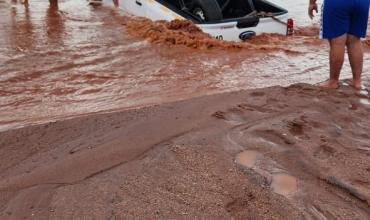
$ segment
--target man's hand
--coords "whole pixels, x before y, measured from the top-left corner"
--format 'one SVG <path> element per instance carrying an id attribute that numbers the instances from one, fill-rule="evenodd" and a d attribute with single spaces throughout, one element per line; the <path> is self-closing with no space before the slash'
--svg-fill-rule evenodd
<path id="1" fill-rule="evenodd" d="M 315 18 L 314 17 L 314 13 L 312 12 L 316 11 L 317 14 L 318 12 L 318 6 L 316 2 L 317 1 L 310 1 L 310 3 L 308 9 L 308 14 L 311 19 Z"/>

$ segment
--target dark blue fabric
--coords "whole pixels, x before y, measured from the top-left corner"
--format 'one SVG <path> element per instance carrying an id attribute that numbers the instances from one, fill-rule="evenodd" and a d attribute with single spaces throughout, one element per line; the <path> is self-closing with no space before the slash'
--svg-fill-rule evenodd
<path id="1" fill-rule="evenodd" d="M 346 33 L 362 38 L 366 36 L 367 26 L 368 26 L 369 6 L 370 0 L 324 0 L 322 12 L 322 37 L 328 39 L 335 38 L 342 35 Z"/>

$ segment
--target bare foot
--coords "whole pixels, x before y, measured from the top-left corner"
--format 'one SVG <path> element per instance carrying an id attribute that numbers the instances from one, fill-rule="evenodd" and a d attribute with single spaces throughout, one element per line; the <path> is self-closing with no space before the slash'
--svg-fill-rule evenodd
<path id="1" fill-rule="evenodd" d="M 357 81 L 353 80 L 350 80 L 352 81 L 349 81 L 349 85 L 355 89 L 357 90 L 361 90 L 362 88 L 362 84 L 361 80 L 359 81 L 355 80 Z"/>
<path id="2" fill-rule="evenodd" d="M 332 80 L 329 80 L 325 81 L 319 84 L 320 87 L 328 89 L 336 89 L 340 86 L 338 86 L 338 81 Z"/>

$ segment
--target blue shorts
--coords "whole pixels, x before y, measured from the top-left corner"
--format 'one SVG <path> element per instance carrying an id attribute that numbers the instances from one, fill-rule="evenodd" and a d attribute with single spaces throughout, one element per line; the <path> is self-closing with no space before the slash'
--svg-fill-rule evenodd
<path id="1" fill-rule="evenodd" d="M 325 0 L 322 6 L 321 29 L 320 34 L 322 38 L 329 39 L 335 38 L 347 33 L 358 37 L 362 38 L 366 37 L 367 28 L 368 24 L 369 8 L 369 0 Z"/>

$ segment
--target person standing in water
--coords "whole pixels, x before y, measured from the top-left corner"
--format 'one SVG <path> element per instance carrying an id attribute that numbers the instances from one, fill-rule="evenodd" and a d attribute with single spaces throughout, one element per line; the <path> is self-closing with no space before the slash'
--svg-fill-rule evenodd
<path id="1" fill-rule="evenodd" d="M 353 77 L 350 85 L 357 89 L 360 89 L 362 84 L 361 79 L 363 68 L 363 51 L 361 39 L 362 38 L 366 37 L 368 23 L 369 7 L 369 0 L 324 0 L 321 13 L 321 24 L 320 37 L 329 40 L 330 48 L 330 78 L 321 84 L 322 87 L 329 88 L 338 88 L 338 83 L 341 70 L 344 62 L 345 49 L 347 46 L 348 55 L 352 71 Z M 310 0 L 308 11 L 308 14 L 312 20 L 314 16 L 314 11 L 318 12 L 318 6 L 316 0 Z"/>

